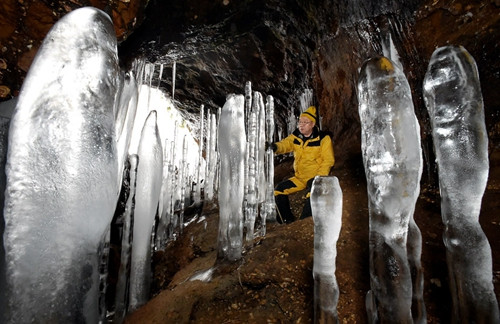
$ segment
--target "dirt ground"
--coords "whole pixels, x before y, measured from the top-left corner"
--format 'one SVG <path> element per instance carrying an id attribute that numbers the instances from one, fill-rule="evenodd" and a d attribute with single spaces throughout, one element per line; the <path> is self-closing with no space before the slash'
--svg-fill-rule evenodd
<path id="1" fill-rule="evenodd" d="M 251 246 L 246 249 L 242 259 L 232 264 L 217 262 L 216 257 L 218 216 L 216 208 L 205 207 L 202 217 L 185 228 L 184 233 L 164 251 L 154 255 L 154 296 L 150 302 L 128 316 L 126 323 L 313 323 L 314 284 L 312 276 L 313 260 L 313 218 L 296 221 L 288 225 L 268 223 L 265 237 L 256 238 Z M 337 243 L 336 276 L 340 291 L 338 306 L 338 315 L 340 323 L 367 323 L 365 304 L 366 293 L 369 289 L 368 240 L 368 215 L 366 185 L 363 169 L 360 158 L 335 167 L 332 174 L 338 177 L 343 193 L 342 229 Z M 447 279 L 447 269 L 444 246 L 442 240 L 443 227 L 440 214 L 440 200 L 437 188 L 423 186 L 416 206 L 415 219 L 422 233 L 422 262 L 424 274 L 424 296 L 428 323 L 450 323 L 451 301 Z M 498 213 L 500 202 L 500 173 L 498 167 L 492 168 L 486 192 L 484 196 L 480 221 L 491 245 L 493 254 L 494 283 L 497 297 L 500 301 L 500 219 Z M 297 215 L 301 207 L 302 193 L 292 196 L 292 204 Z M 211 271 L 211 279 L 206 281 L 192 280 L 195 275 L 206 275 Z"/>

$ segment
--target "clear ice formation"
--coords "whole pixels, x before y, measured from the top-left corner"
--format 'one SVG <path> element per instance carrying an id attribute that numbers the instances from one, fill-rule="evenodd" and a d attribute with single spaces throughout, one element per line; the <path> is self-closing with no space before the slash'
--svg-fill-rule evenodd
<path id="1" fill-rule="evenodd" d="M 266 234 L 266 221 L 275 221 L 276 217 L 276 213 L 274 193 L 274 152 L 270 146 L 265 153 L 265 171 L 266 179 L 265 196 L 263 206 L 261 209 L 261 225 L 260 236 L 264 237 Z M 266 117 L 265 121 L 266 137 L 266 141 L 270 143 L 274 141 L 274 98 L 269 95 L 266 101 Z"/>
<path id="2" fill-rule="evenodd" d="M 119 168 L 123 167 L 124 163 L 128 156 L 128 149 L 131 141 L 132 131 L 137 109 L 138 97 L 139 96 L 137 82 L 132 71 L 124 74 L 121 90 L 119 91 L 120 95 L 117 110 L 116 123 L 116 127 L 117 149 L 119 161 Z M 120 177 L 121 181 L 121 173 L 119 173 Z"/>
<path id="3" fill-rule="evenodd" d="M 200 110 L 200 117 L 199 140 L 198 164 L 198 165 L 196 177 L 196 188 L 194 196 L 194 202 L 198 204 L 201 200 L 201 181 L 202 177 L 201 173 L 203 157 L 203 152 L 204 130 L 204 105 L 201 105 Z"/>
<path id="4" fill-rule="evenodd" d="M 414 112 L 410 88 L 406 78 L 401 69 L 384 56 L 367 60 L 361 69 L 358 85 L 359 112 L 361 124 L 361 142 L 369 202 L 369 254 L 371 291 L 367 295 L 367 311 L 370 322 L 397 323 L 426 322 L 426 315 L 423 300 L 423 276 L 420 262 L 421 248 L 421 234 L 413 219 L 415 204 L 419 194 L 422 165 L 419 125 Z M 412 314 L 412 301 L 416 313 Z"/>
<path id="5" fill-rule="evenodd" d="M 113 323 L 122 323 L 127 311 L 129 298 L 130 268 L 132 241 L 133 226 L 135 203 L 136 181 L 138 162 L 138 156 L 134 154 L 129 156 L 125 169 L 124 185 L 122 187 L 122 194 L 125 205 L 123 210 L 120 210 L 119 221 L 121 225 L 121 238 L 122 236 L 121 248 L 120 265 L 118 271 L 115 293 L 115 302 Z"/>
<path id="6" fill-rule="evenodd" d="M 52 27 L 40 48 L 25 79 L 10 126 L 6 171 L 7 179 L 5 197 L 5 227 L 4 240 L 6 256 L 7 294 L 8 301 L 6 323 L 53 322 L 76 323 L 98 323 L 99 269 L 98 249 L 110 224 L 118 195 L 117 188 L 118 161 L 114 135 L 115 121 L 115 106 L 119 75 L 116 38 L 111 19 L 103 12 L 95 8 L 85 7 L 71 12 L 62 18 Z"/>
<path id="7" fill-rule="evenodd" d="M 339 289 L 335 275 L 337 250 L 336 245 L 340 234 L 342 219 L 342 192 L 337 177 L 329 177 L 316 176 L 313 182 L 311 192 L 311 206 L 314 223 L 314 256 L 313 261 L 314 295 L 314 323 L 338 323 L 337 305 L 339 297 Z"/>
<path id="8" fill-rule="evenodd" d="M 447 46 L 436 49 L 431 58 L 424 80 L 424 98 L 431 121 L 434 146 L 439 173 L 439 181 L 442 219 L 445 226 L 443 238 L 447 253 L 447 260 L 453 307 L 452 319 L 454 323 L 500 323 L 499 309 L 492 280 L 492 257 L 490 245 L 479 223 L 479 217 L 482 199 L 486 186 L 489 171 L 488 152 L 488 141 L 482 97 L 478 72 L 475 61 L 464 47 Z"/>
<path id="9" fill-rule="evenodd" d="M 241 258 L 243 237 L 243 212 L 242 208 L 243 204 L 244 184 L 244 163 L 246 151 L 246 140 L 244 110 L 244 95 L 229 94 L 221 112 L 219 125 L 218 140 L 220 156 L 219 197 L 219 211 L 220 217 L 219 222 L 217 255 L 219 259 L 234 261 Z"/>
<path id="10" fill-rule="evenodd" d="M 264 102 L 262 94 L 258 92 L 254 92 L 254 102 L 256 106 L 257 120 L 257 135 L 255 144 L 256 168 L 257 173 L 256 177 L 258 200 L 259 205 L 263 203 L 265 199 L 266 184 L 265 161 L 265 152 L 266 130 L 266 114 Z"/>
<path id="11" fill-rule="evenodd" d="M 151 271 L 151 236 L 160 196 L 163 173 L 163 155 L 161 141 L 157 125 L 157 115 L 155 109 L 149 113 L 143 128 L 138 151 L 139 161 L 137 169 L 136 192 L 136 199 L 133 230 L 133 237 L 131 261 L 130 284 L 130 293 L 129 312 L 148 302 L 150 295 Z"/>
<path id="12" fill-rule="evenodd" d="M 257 176 L 258 172 L 257 167 L 257 150 L 256 148 L 258 128 L 257 119 L 258 111 L 254 105 L 250 112 L 248 126 L 248 141 L 246 145 L 248 151 L 246 155 L 246 159 L 247 161 L 245 170 L 247 175 L 246 178 L 247 190 L 245 200 L 245 215 L 246 243 L 251 246 L 253 244 L 254 234 L 254 226 L 258 211 L 258 195 Z M 257 92 L 254 92 L 254 103 L 258 101 Z"/>

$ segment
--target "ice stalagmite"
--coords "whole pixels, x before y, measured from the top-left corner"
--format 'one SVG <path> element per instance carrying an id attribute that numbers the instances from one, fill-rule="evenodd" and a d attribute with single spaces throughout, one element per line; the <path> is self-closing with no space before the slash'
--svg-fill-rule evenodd
<path id="1" fill-rule="evenodd" d="M 255 145 L 256 169 L 257 173 L 256 182 L 257 186 L 258 202 L 260 204 L 264 203 L 265 197 L 266 184 L 265 163 L 265 153 L 266 131 L 266 114 L 265 107 L 262 95 L 258 92 L 254 92 L 254 101 L 256 102 L 257 124 L 257 135 Z"/>
<path id="2" fill-rule="evenodd" d="M 254 234 L 254 227 L 256 218 L 258 211 L 258 199 L 257 176 L 257 171 L 256 142 L 258 137 L 257 134 L 257 116 L 258 112 L 255 106 L 250 112 L 248 126 L 248 141 L 246 145 L 248 150 L 247 159 L 247 188 L 245 216 L 246 241 L 249 245 L 253 244 Z"/>
<path id="3" fill-rule="evenodd" d="M 274 193 L 274 152 L 270 146 L 265 153 L 265 173 L 266 177 L 265 200 L 263 206 L 263 210 L 261 214 L 261 236 L 266 236 L 266 223 L 268 220 L 273 221 L 276 219 L 276 213 Z M 267 96 L 266 109 L 266 120 L 265 124 L 266 132 L 266 141 L 270 143 L 274 141 L 274 99 L 271 95 Z"/>
<path id="4" fill-rule="evenodd" d="M 361 69 L 358 85 L 359 112 L 361 124 L 361 142 L 369 202 L 369 224 L 370 276 L 371 290 L 367 295 L 367 311 L 370 322 L 397 323 L 425 322 L 426 318 L 422 295 L 422 283 L 423 277 L 420 263 L 421 245 L 421 234 L 413 219 L 414 208 L 420 189 L 419 183 L 422 170 L 419 125 L 414 112 L 410 88 L 404 73 L 386 57 L 378 57 L 366 61 Z M 412 314 L 412 299 L 416 312 Z"/>
<path id="5" fill-rule="evenodd" d="M 243 235 L 243 212 L 242 208 L 243 204 L 244 182 L 244 161 L 246 152 L 246 140 L 244 114 L 244 96 L 232 94 L 229 95 L 221 112 L 219 127 L 218 140 L 220 156 L 220 167 L 219 206 L 220 214 L 218 236 L 218 258 L 232 261 L 241 259 Z"/>
<path id="6" fill-rule="evenodd" d="M 198 204 L 201 200 L 201 181 L 202 177 L 200 172 L 202 168 L 203 164 L 202 162 L 203 160 L 203 152 L 204 130 L 204 105 L 201 105 L 200 110 L 200 117 L 199 140 L 198 163 L 198 165 L 196 179 L 196 190 L 194 196 L 194 202 Z"/>
<path id="7" fill-rule="evenodd" d="M 111 20 L 105 13 L 94 8 L 87 7 L 72 11 L 57 22 L 48 33 L 33 62 L 24 82 L 10 127 L 6 172 L 7 176 L 5 215 L 6 224 L 4 238 L 6 252 L 8 295 L 7 323 L 98 323 L 99 268 L 98 247 L 110 225 L 118 195 L 118 163 L 114 132 L 114 111 L 119 73 L 115 34 Z"/>
<path id="8" fill-rule="evenodd" d="M 151 276 L 151 235 L 160 195 L 161 189 L 163 161 L 163 157 L 161 141 L 157 125 L 157 115 L 155 109 L 149 113 L 145 123 L 141 135 L 138 152 L 139 160 L 137 171 L 136 190 L 136 200 L 133 231 L 133 235 L 130 282 L 130 299 L 129 310 L 133 310 L 146 303 L 149 299 Z"/>
<path id="9" fill-rule="evenodd" d="M 447 259 L 453 305 L 453 323 L 500 323 L 499 311 L 492 280 L 492 257 L 490 245 L 479 223 L 480 208 L 487 181 L 489 169 L 488 154 L 488 141 L 483 104 L 478 72 L 474 59 L 463 47 L 448 46 L 439 48 L 432 55 L 424 81 L 424 98 L 431 121 L 436 160 L 438 165 L 442 220 L 445 225 L 443 238 L 447 251 Z"/>
<path id="10" fill-rule="evenodd" d="M 313 266 L 314 288 L 314 323 L 338 323 L 337 305 L 339 297 L 339 289 L 335 275 L 336 267 L 336 259 L 337 251 L 336 246 L 340 232 L 342 220 L 342 192 L 337 177 L 324 177 L 316 176 L 313 182 L 311 192 L 311 202 L 312 214 L 314 222 L 314 261 Z"/>

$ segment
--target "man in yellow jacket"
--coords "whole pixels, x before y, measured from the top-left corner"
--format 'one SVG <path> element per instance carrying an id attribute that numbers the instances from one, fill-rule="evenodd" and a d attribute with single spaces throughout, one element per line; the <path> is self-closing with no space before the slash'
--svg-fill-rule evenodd
<path id="1" fill-rule="evenodd" d="M 334 155 L 331 137 L 325 132 L 320 131 L 316 126 L 317 118 L 316 108 L 311 106 L 300 115 L 297 129 L 290 135 L 279 142 L 270 144 L 275 154 L 282 154 L 293 152 L 294 158 L 294 176 L 276 185 L 274 193 L 277 207 L 277 221 L 280 223 L 290 223 L 296 220 L 295 216 L 291 212 L 288 195 L 302 190 L 308 188 L 307 198 L 300 219 L 312 216 L 310 202 L 310 192 L 313 179 L 316 175 L 324 176 L 328 175 L 332 166 L 334 165 Z"/>

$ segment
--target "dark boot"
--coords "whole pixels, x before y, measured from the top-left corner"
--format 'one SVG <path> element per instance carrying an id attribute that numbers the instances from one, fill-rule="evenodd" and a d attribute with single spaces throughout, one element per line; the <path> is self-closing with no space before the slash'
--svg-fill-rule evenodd
<path id="1" fill-rule="evenodd" d="M 275 195 L 275 200 L 277 208 L 277 212 L 276 219 L 277 217 L 277 222 L 281 224 L 285 223 L 285 224 L 293 222 L 295 219 L 291 211 L 289 199 L 288 195 Z"/>
<path id="2" fill-rule="evenodd" d="M 304 219 L 305 218 L 310 217 L 312 216 L 312 212 L 311 207 L 310 198 L 306 198 L 305 202 L 300 219 Z"/>

